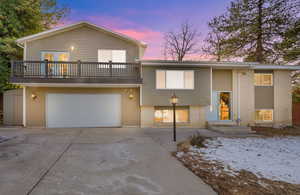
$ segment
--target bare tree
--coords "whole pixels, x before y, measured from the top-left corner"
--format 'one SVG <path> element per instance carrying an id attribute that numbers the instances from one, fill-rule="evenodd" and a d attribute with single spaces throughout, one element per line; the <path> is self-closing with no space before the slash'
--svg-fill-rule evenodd
<path id="1" fill-rule="evenodd" d="M 177 31 L 170 31 L 166 33 L 165 32 L 164 39 L 165 40 L 164 47 L 164 53 L 163 51 L 165 58 L 166 58 L 170 57 L 179 61 L 182 61 L 186 55 L 196 53 L 200 50 L 196 48 L 199 40 L 200 35 L 197 30 L 197 29 L 192 26 L 188 21 L 182 23 L 179 30 Z"/>

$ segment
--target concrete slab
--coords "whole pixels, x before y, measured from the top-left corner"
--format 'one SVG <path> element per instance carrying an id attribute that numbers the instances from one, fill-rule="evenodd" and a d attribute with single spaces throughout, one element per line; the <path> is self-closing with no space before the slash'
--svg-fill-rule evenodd
<path id="1" fill-rule="evenodd" d="M 173 129 L 171 128 L 145 128 L 143 130 L 145 134 L 152 138 L 152 139 L 163 147 L 170 152 L 172 152 L 176 151 L 176 144 L 187 139 L 193 135 L 198 134 L 205 137 L 216 137 L 223 136 L 223 134 L 211 131 L 206 129 L 186 128 L 179 128 L 176 130 L 177 138 L 177 142 L 173 142 Z"/>
<path id="2" fill-rule="evenodd" d="M 174 159 L 167 150 L 155 142 L 149 135 L 148 130 L 144 130 L 136 128 L 121 128 L 117 129 L 101 128 L 97 128 L 75 129 L 25 129 L 13 131 L 0 130 L 0 135 L 10 136 L 10 135 L 20 135 L 16 139 L 0 144 L 0 193 L 5 195 L 16 194 L 52 195 L 57 194 L 71 195 L 82 194 L 110 194 L 119 195 L 123 194 L 134 195 L 140 194 L 143 195 L 158 194 L 171 195 L 216 194 L 213 190 L 200 179 Z"/>

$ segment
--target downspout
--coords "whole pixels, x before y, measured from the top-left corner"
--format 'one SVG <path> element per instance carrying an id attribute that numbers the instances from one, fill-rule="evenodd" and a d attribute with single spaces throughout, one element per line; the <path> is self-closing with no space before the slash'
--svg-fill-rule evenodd
<path id="1" fill-rule="evenodd" d="M 213 103 L 212 90 L 212 67 L 210 67 L 210 112 L 214 111 L 213 110 L 213 108 L 212 101 Z"/>
<path id="2" fill-rule="evenodd" d="M 24 127 L 26 127 L 26 86 L 22 86 L 23 88 L 23 99 L 22 97 L 23 103 L 23 117 L 22 121 L 23 120 L 22 122 Z M 26 43 L 25 41 L 23 45 L 18 42 L 17 41 L 17 45 L 22 48 L 23 48 L 23 61 L 27 60 L 26 59 Z"/>
<path id="3" fill-rule="evenodd" d="M 241 72 L 237 71 L 237 108 L 238 106 L 237 110 L 238 114 L 237 121 L 237 125 L 240 126 L 241 119 L 240 116 L 240 73 Z"/>
<path id="4" fill-rule="evenodd" d="M 23 126 L 26 127 L 26 86 L 23 86 Z"/>

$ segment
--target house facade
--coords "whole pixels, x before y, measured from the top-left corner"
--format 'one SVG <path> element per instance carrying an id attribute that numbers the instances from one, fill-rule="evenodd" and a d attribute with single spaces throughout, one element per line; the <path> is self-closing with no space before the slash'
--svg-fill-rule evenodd
<path id="1" fill-rule="evenodd" d="M 259 124 L 278 125 L 292 125 L 292 109 L 290 72 L 299 69 L 299 66 L 263 65 L 252 63 L 206 62 L 181 62 L 158 60 L 141 60 L 146 48 L 146 44 L 131 38 L 86 22 L 81 22 L 71 25 L 25 37 L 17 40 L 18 45 L 24 48 L 24 59 L 20 61 L 12 61 L 12 69 L 11 82 L 23 86 L 23 125 L 29 127 L 119 127 L 123 126 L 162 127 L 172 125 L 172 111 L 169 100 L 174 92 L 179 98 L 179 102 L 176 113 L 178 125 L 186 127 L 205 127 L 207 123 L 251 125 Z"/>

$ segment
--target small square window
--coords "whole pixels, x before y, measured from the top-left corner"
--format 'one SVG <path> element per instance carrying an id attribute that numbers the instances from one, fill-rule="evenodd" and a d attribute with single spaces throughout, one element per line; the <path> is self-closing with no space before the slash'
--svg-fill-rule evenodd
<path id="1" fill-rule="evenodd" d="M 255 73 L 255 86 L 272 86 L 273 84 L 273 74 L 271 73 Z"/>
<path id="2" fill-rule="evenodd" d="M 255 120 L 259 122 L 269 122 L 273 121 L 273 110 L 271 109 L 258 109 L 260 110 L 256 110 L 255 113 Z"/>

